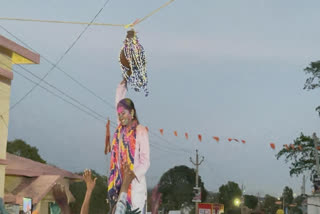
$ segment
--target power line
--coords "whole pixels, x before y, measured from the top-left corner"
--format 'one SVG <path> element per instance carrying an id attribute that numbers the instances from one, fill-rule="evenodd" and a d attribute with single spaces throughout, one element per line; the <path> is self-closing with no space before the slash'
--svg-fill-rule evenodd
<path id="1" fill-rule="evenodd" d="M 87 114 L 88 115 L 89 115 L 95 119 L 101 122 L 103 122 L 104 125 L 106 121 L 107 120 L 104 120 L 100 118 L 99 118 L 95 115 L 81 108 L 73 103 L 62 97 L 58 95 L 46 88 L 40 85 L 38 86 L 43 89 L 49 93 L 63 100 L 63 101 L 68 103 L 79 110 Z M 15 73 L 21 76 L 31 82 L 35 84 L 37 84 L 37 83 L 26 76 L 15 70 L 13 70 Z"/>
<path id="2" fill-rule="evenodd" d="M 56 66 L 56 68 L 80 86 L 84 89 L 88 91 L 91 94 L 103 102 L 107 105 L 112 108 L 114 108 L 114 106 L 100 96 L 96 94 L 93 90 L 90 89 L 82 83 L 72 76 L 65 71 L 60 68 L 61 67 Z M 7 29 L 1 25 L 0 24 L 0 28 L 1 28 L 14 38 L 25 46 L 32 50 L 33 51 L 41 55 L 39 56 L 44 59 L 47 62 L 53 66 L 54 66 L 54 63 L 46 57 L 39 52 L 37 51 L 21 39 L 19 38 Z"/>
<path id="3" fill-rule="evenodd" d="M 100 10 L 98 12 L 91 21 L 78 36 L 76 39 L 69 47 L 59 59 L 51 68 L 41 79 L 41 80 L 30 89 L 23 97 L 10 107 L 10 111 L 11 110 L 14 108 L 26 98 L 41 82 L 49 75 L 51 71 L 55 69 L 55 68 L 62 60 L 66 55 L 74 46 L 81 37 L 89 27 L 91 24 L 97 17 L 102 11 L 105 7 L 110 1 L 111 0 L 107 0 Z"/>
<path id="4" fill-rule="evenodd" d="M 40 85 L 38 86 L 45 90 L 49 93 L 61 99 L 79 110 L 89 115 L 95 119 L 105 124 L 106 121 L 104 116 L 98 113 L 81 103 L 77 100 L 59 89 L 53 85 L 44 80 L 43 82 L 61 93 L 68 98 L 72 100 L 84 108 L 90 110 L 88 111 L 87 111 L 83 109 L 71 102 L 48 89 L 43 86 Z M 182 150 L 178 148 L 174 147 L 167 147 L 169 146 L 164 147 L 161 145 L 151 143 L 149 144 L 159 150 L 161 150 L 165 152 L 180 152 L 188 154 L 188 150 Z M 12 70 L 16 73 L 31 82 L 35 84 L 37 83 L 26 76 L 15 70 Z M 40 78 L 27 69 L 21 66 L 24 70 L 33 76 L 37 78 Z M 151 133 L 154 136 L 158 137 L 159 139 L 170 143 L 170 142 L 166 140 L 155 134 Z M 111 121 L 113 127 L 116 128 L 117 126 L 116 122 Z"/>
<path id="5" fill-rule="evenodd" d="M 103 118 L 104 118 L 106 117 L 98 113 L 92 109 L 86 106 L 76 99 L 66 93 L 55 86 L 51 84 L 45 80 L 42 81 L 51 87 L 58 91 L 62 94 L 78 104 L 83 107 L 100 117 Z M 35 77 L 35 78 L 40 79 L 41 79 L 40 77 L 36 75 L 32 72 L 22 66 L 18 64 L 19 68 L 20 67 L 28 73 Z"/>
<path id="6" fill-rule="evenodd" d="M 0 117 L 3 122 L 8 129 L 8 125 L 4 119 L 2 115 Z"/>

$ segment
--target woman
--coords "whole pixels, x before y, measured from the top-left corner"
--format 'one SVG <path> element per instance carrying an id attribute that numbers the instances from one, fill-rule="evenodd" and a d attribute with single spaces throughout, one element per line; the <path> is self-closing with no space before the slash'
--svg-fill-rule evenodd
<path id="1" fill-rule="evenodd" d="M 108 188 L 109 197 L 112 203 L 115 203 L 119 194 L 122 182 L 122 172 L 124 164 L 128 164 L 130 168 L 135 174 L 137 178 L 133 180 L 128 190 L 128 195 L 127 200 L 130 205 L 132 210 L 139 208 L 142 214 L 146 213 L 145 207 L 147 195 L 147 188 L 145 175 L 150 165 L 149 152 L 149 142 L 147 129 L 143 126 L 139 124 L 135 107 L 133 101 L 127 98 L 124 98 L 127 90 L 126 87 L 126 82 L 124 79 L 117 88 L 116 95 L 116 107 L 118 115 L 118 126 L 114 134 L 112 144 L 110 166 L 110 172 Z"/>

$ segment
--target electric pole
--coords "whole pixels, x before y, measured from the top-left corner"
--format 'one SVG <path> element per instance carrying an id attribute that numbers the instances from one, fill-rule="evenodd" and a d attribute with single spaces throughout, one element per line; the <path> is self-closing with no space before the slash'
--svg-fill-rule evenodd
<path id="1" fill-rule="evenodd" d="M 319 161 L 318 152 L 318 146 L 319 140 L 316 135 L 316 133 L 313 133 L 313 138 L 315 149 L 316 166 L 317 174 L 318 178 L 320 175 Z"/>
<path id="2" fill-rule="evenodd" d="M 305 179 L 305 175 L 303 175 L 303 180 L 301 190 L 301 195 L 303 198 L 303 200 L 307 200 L 307 198 L 305 192 L 305 186 L 306 180 Z M 304 202 L 302 203 L 303 211 L 302 209 L 303 214 L 307 213 L 305 212 L 306 208 L 306 206 L 307 206 Z"/>
<path id="3" fill-rule="evenodd" d="M 196 150 L 196 162 L 195 164 L 190 156 L 190 160 L 193 165 L 195 165 L 196 169 L 196 187 L 198 190 L 199 186 L 198 182 L 199 167 L 204 160 L 204 159 L 203 155 L 199 164 L 199 161 L 198 150 Z M 198 214 L 198 202 L 195 202 L 195 214 Z"/>

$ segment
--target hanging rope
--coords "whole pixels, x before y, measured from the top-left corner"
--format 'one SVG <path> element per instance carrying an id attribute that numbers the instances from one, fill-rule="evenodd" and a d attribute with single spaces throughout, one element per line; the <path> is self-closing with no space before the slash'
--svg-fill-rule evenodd
<path id="1" fill-rule="evenodd" d="M 35 22 L 48 23 L 67 24 L 90 25 L 105 26 L 119 27 L 123 27 L 126 28 L 133 27 L 138 24 L 144 21 L 148 18 L 152 16 L 156 13 L 170 4 L 176 0 L 170 0 L 144 17 L 140 19 L 138 19 L 132 23 L 128 24 L 122 24 L 102 23 L 97 23 L 91 22 L 93 23 L 84 22 L 68 21 L 48 20 L 32 19 L 18 18 L 0 17 L 0 20 L 13 21 Z"/>

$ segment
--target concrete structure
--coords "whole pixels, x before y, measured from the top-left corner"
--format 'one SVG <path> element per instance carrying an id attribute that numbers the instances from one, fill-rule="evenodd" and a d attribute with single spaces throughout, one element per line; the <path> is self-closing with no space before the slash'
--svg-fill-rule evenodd
<path id="1" fill-rule="evenodd" d="M 40 55 L 32 52 L 27 49 L 4 37 L 0 35 L 0 198 L 3 198 L 4 194 L 4 188 L 6 159 L 7 139 L 8 133 L 9 111 L 10 98 L 11 84 L 12 79 L 13 81 L 12 65 L 17 64 L 39 64 L 40 60 Z"/>
<path id="2" fill-rule="evenodd" d="M 7 153 L 7 163 L 5 179 L 5 190 L 4 201 L 6 207 L 15 208 L 18 206 L 21 211 L 24 197 L 31 198 L 34 209 L 38 211 L 39 214 L 48 214 L 49 206 L 49 202 L 56 202 L 51 189 L 57 184 L 62 184 L 66 193 L 68 199 L 68 203 L 72 202 L 75 200 L 69 189 L 69 185 L 73 182 L 81 181 L 82 177 L 62 169 L 49 165 L 33 161 L 32 160 L 17 156 Z"/>
<path id="3" fill-rule="evenodd" d="M 320 196 L 318 195 L 311 195 L 313 196 L 308 196 L 307 201 L 307 213 L 310 214 L 320 214 Z"/>

